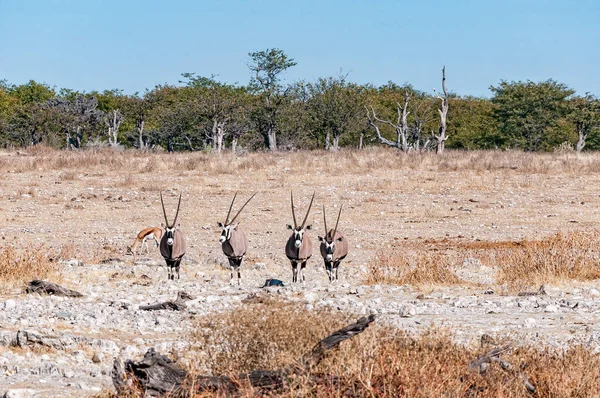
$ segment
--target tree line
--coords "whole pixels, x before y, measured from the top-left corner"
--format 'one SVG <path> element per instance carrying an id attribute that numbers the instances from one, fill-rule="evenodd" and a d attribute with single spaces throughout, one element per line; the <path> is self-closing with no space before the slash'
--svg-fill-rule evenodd
<path id="1" fill-rule="evenodd" d="M 596 150 L 600 148 L 600 100 L 590 93 L 578 95 L 566 85 L 550 79 L 542 82 L 522 81 L 503 82 L 491 87 L 492 98 L 454 95 L 446 86 L 446 69 L 442 70 L 440 92 L 429 93 L 417 90 L 409 84 L 399 85 L 393 82 L 378 86 L 352 83 L 345 74 L 285 84 L 282 79 L 286 71 L 297 63 L 279 48 L 249 53 L 249 81 L 247 85 L 224 83 L 213 76 L 207 77 L 184 72 L 178 85 L 159 85 L 140 94 L 127 95 L 118 89 L 87 93 L 64 88 L 60 89 L 32 80 L 19 86 L 0 79 L 0 147 L 26 147 L 42 143 L 55 148 L 76 149 L 101 146 L 132 147 L 144 150 L 161 148 L 168 151 L 205 150 L 220 152 L 226 148 L 233 151 L 246 150 L 338 149 L 342 147 L 364 147 L 370 145 L 386 145 L 404 151 L 443 151 L 445 147 L 463 149 L 519 149 L 527 151 L 547 151 L 564 148 Z"/>

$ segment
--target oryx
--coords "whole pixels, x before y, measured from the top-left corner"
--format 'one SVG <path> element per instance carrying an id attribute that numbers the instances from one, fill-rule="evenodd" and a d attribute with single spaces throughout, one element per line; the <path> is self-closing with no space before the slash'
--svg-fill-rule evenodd
<path id="1" fill-rule="evenodd" d="M 239 224 L 234 224 L 235 221 L 244 208 L 257 193 L 253 194 L 244 204 L 233 218 L 234 219 L 228 220 L 237 195 L 236 191 L 230 206 L 224 223 L 218 222 L 218 226 L 222 229 L 221 235 L 219 239 L 223 253 L 227 256 L 231 270 L 231 276 L 230 283 L 233 283 L 234 270 L 237 270 L 238 282 L 239 286 L 241 277 L 240 273 L 240 267 L 244 256 L 248 247 L 248 241 L 243 231 L 238 228 Z"/>
<path id="2" fill-rule="evenodd" d="M 169 224 L 166 213 L 163 200 L 162 191 L 160 194 L 162 208 L 165 221 L 165 230 L 160 243 L 160 251 L 166 262 L 168 269 L 168 279 L 173 281 L 174 277 L 173 268 L 176 268 L 178 280 L 180 277 L 180 264 L 182 259 L 186 252 L 186 244 L 182 233 L 177 223 L 181 200 L 181 193 L 180 195 L 175 218 L 172 224 Z"/>
<path id="3" fill-rule="evenodd" d="M 315 194 L 313 193 L 306 215 L 301 225 L 298 226 L 295 215 L 293 196 L 293 191 L 291 194 L 291 207 L 294 224 L 293 228 L 289 223 L 286 228 L 293 231 L 287 242 L 285 249 L 286 255 L 291 262 L 293 273 L 293 282 L 297 282 L 299 273 L 302 283 L 305 283 L 304 270 L 307 262 L 312 255 L 312 243 L 305 231 L 312 229 L 311 225 L 306 225 Z M 298 270 L 298 265 L 300 262 L 300 270 Z"/>
<path id="4" fill-rule="evenodd" d="M 318 236 L 320 243 L 320 251 L 325 263 L 325 268 L 328 274 L 330 282 L 338 279 L 338 269 L 340 262 L 348 255 L 348 241 L 342 232 L 337 230 L 342 209 L 342 205 L 340 208 L 334 229 L 328 231 L 327 227 L 325 211 L 325 206 L 323 206 L 323 212 L 325 233 L 325 237 Z"/>

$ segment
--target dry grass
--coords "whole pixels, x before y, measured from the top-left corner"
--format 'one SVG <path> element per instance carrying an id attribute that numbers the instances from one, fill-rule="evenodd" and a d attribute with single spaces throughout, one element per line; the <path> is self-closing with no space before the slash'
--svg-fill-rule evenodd
<path id="1" fill-rule="evenodd" d="M 600 279 L 600 232 L 596 230 L 576 230 L 570 232 L 558 233 L 539 240 L 503 241 L 452 241 L 448 239 L 418 241 L 410 245 L 404 244 L 402 248 L 392 248 L 381 251 L 370 262 L 365 280 L 366 284 L 409 284 L 417 286 L 438 285 L 450 285 L 462 283 L 453 272 L 465 259 L 477 259 L 481 264 L 498 269 L 496 283 L 505 286 L 512 292 L 529 287 L 535 287 L 547 283 L 558 283 L 566 281 L 587 281 Z"/>
<path id="2" fill-rule="evenodd" d="M 11 245 L 0 246 L 0 291 L 4 291 L 18 286 L 22 286 L 33 279 L 45 279 L 51 277 L 55 277 L 58 269 L 58 264 L 50 260 L 48 253 L 48 248 L 43 245 L 39 246 L 30 246 L 23 249 L 18 249 Z"/>
<path id="3" fill-rule="evenodd" d="M 512 248 L 496 249 L 495 262 L 499 266 L 500 274 L 498 282 L 517 287 L 536 285 L 543 283 L 553 283 L 568 280 L 577 280 L 582 281 L 600 279 L 600 254 L 598 250 L 600 242 L 600 233 L 594 229 L 589 231 L 575 231 L 567 233 L 558 233 L 538 241 L 524 240 Z"/>
<path id="4" fill-rule="evenodd" d="M 306 377 L 298 377 L 290 381 L 289 389 L 269 396 L 328 397 L 522 397 L 529 396 L 519 376 L 504 371 L 496 364 L 492 364 L 484 375 L 467 370 L 471 361 L 494 347 L 484 343 L 476 347 L 467 347 L 456 344 L 447 332 L 435 330 L 416 336 L 375 324 L 331 353 L 313 372 L 338 376 L 337 384 L 326 380 L 321 385 L 315 385 Z M 234 376 L 252 369 L 276 369 L 291 364 L 321 339 L 349 321 L 345 316 L 323 312 L 308 312 L 299 306 L 269 300 L 262 303 L 245 305 L 216 319 L 207 316 L 198 322 L 198 331 L 192 338 L 200 349 L 192 352 L 203 364 L 201 372 L 196 367 L 192 373 Z M 536 397 L 573 397 L 596 396 L 600 388 L 600 357 L 579 346 L 564 352 L 517 346 L 502 357 L 524 371 L 537 390 Z M 249 387 L 245 380 L 238 380 L 243 389 L 241 396 L 251 397 L 258 396 L 262 393 Z M 198 395 L 201 396 L 225 396 L 218 393 Z M 102 397 L 113 396 L 105 392 Z"/>
<path id="5" fill-rule="evenodd" d="M 90 169 L 125 170 L 132 172 L 152 173 L 157 171 L 170 169 L 225 174 L 288 167 L 291 173 L 301 173 L 308 168 L 315 168 L 342 175 L 349 171 L 367 173 L 383 168 L 400 169 L 431 169 L 439 172 L 508 170 L 517 173 L 534 174 L 545 174 L 557 172 L 565 172 L 573 175 L 600 171 L 600 159 L 592 153 L 581 154 L 565 153 L 544 153 L 534 154 L 515 151 L 447 151 L 442 157 L 432 153 L 419 154 L 411 153 L 406 154 L 388 148 L 374 147 L 360 151 L 345 149 L 335 153 L 323 151 L 309 151 L 270 153 L 255 153 L 234 156 L 229 153 L 219 155 L 200 152 L 171 154 L 165 153 L 147 153 L 134 150 L 114 151 L 109 148 L 78 151 L 59 151 L 37 145 L 26 153 L 18 152 L 16 156 L 0 161 L 0 170 L 11 170 L 16 172 L 54 170 L 67 170 L 59 178 L 67 182 L 77 177 L 76 171 L 85 171 Z"/>
<path id="6" fill-rule="evenodd" d="M 413 253 L 408 253 L 404 250 L 399 248 L 394 248 L 379 252 L 369 264 L 365 282 L 368 284 L 395 284 L 402 285 L 409 284 L 418 286 L 437 285 L 451 285 L 460 283 L 460 279 L 453 273 L 452 269 L 455 263 L 455 258 L 447 253 L 429 253 L 423 250 L 419 250 Z"/>

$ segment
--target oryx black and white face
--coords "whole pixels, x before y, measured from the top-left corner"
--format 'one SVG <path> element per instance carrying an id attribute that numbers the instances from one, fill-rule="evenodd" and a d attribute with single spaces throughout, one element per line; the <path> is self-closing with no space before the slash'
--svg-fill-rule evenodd
<path id="1" fill-rule="evenodd" d="M 174 240 L 174 235 L 176 228 L 177 227 L 166 227 L 165 230 L 165 235 L 167 239 L 167 245 L 169 246 L 173 246 Z"/>
<path id="2" fill-rule="evenodd" d="M 288 229 L 293 231 L 294 238 L 295 242 L 295 247 L 298 248 L 302 245 L 303 237 L 304 239 L 305 230 L 311 230 L 313 226 L 309 225 L 307 226 L 303 228 L 304 227 L 299 227 L 295 228 L 291 225 L 288 224 L 287 227 Z"/>
<path id="3" fill-rule="evenodd" d="M 218 222 L 218 226 L 220 227 L 222 231 L 218 242 L 223 243 L 231 239 L 232 232 L 236 229 L 238 225 L 231 225 L 233 224 L 227 225 L 222 224 L 224 223 Z"/>
<path id="4" fill-rule="evenodd" d="M 325 246 L 325 250 L 326 258 L 324 258 L 328 261 L 332 261 L 334 252 L 335 252 L 336 246 L 336 242 L 340 242 L 343 240 L 343 236 L 335 240 L 333 240 L 328 236 L 325 238 L 318 236 L 319 241 Z"/>

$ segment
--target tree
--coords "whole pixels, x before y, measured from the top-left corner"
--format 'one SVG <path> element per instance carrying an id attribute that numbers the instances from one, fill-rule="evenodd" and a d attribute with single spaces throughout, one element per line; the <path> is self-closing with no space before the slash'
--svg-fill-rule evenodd
<path id="1" fill-rule="evenodd" d="M 527 151 L 536 151 L 545 148 L 548 141 L 548 136 L 558 124 L 559 120 L 565 116 L 567 108 L 567 99 L 574 91 L 562 84 L 551 79 L 537 84 L 531 81 L 521 82 L 510 82 L 502 81 L 497 87 L 491 86 L 490 89 L 493 93 L 492 103 L 495 105 L 494 116 L 499 124 L 501 133 L 504 141 L 504 146 L 521 148 Z"/>
<path id="2" fill-rule="evenodd" d="M 357 130 L 364 119 L 362 112 L 364 100 L 363 90 L 360 86 L 346 81 L 347 76 L 320 78 L 314 83 L 307 84 L 308 98 L 308 109 L 313 129 L 323 133 L 325 150 L 339 150 L 339 141 L 344 134 Z"/>
<path id="3" fill-rule="evenodd" d="M 592 131 L 600 126 L 600 101 L 588 92 L 584 97 L 574 97 L 569 102 L 569 113 L 568 118 L 575 128 L 578 138 L 576 146 L 576 150 L 578 153 L 582 151 L 586 144 L 586 139 Z"/>
<path id="4" fill-rule="evenodd" d="M 119 145 L 118 138 L 118 134 L 119 128 L 124 121 L 124 117 L 118 108 L 105 113 L 103 120 L 107 127 L 108 131 L 107 130 L 109 145 L 115 147 Z"/>
<path id="5" fill-rule="evenodd" d="M 503 139 L 500 133 L 497 122 L 494 117 L 494 106 L 490 100 L 483 98 L 471 97 L 452 98 L 453 106 L 448 113 L 452 122 L 448 124 L 449 138 L 446 145 L 450 148 L 465 149 L 471 150 L 476 149 L 493 149 L 502 147 L 503 143 Z"/>
<path id="6" fill-rule="evenodd" d="M 437 98 L 441 100 L 441 104 L 438 110 L 440 117 L 440 125 L 438 133 L 435 137 L 437 142 L 437 153 L 439 154 L 443 153 L 445 146 L 445 142 L 448 138 L 447 131 L 447 115 L 449 107 L 448 100 L 449 96 L 446 87 L 446 80 L 445 65 L 442 70 L 442 89 L 445 97 L 441 97 L 436 91 L 434 87 L 433 91 Z"/>
<path id="7" fill-rule="evenodd" d="M 185 73 L 181 75 L 188 81 L 185 81 L 187 88 L 191 90 L 195 109 L 200 123 L 206 122 L 207 125 L 203 128 L 207 133 L 208 140 L 212 146 L 214 152 L 220 153 L 223 147 L 226 130 L 230 123 L 235 120 L 240 121 L 244 119 L 244 98 L 246 94 L 246 89 L 242 87 L 238 87 L 216 81 L 214 75 L 209 78 L 196 76 L 192 73 Z M 237 145 L 237 139 L 242 129 L 236 126 L 236 134 L 234 138 Z"/>
<path id="8" fill-rule="evenodd" d="M 287 69 L 296 65 L 293 59 L 290 58 L 281 50 L 275 48 L 262 51 L 250 53 L 251 61 L 248 65 L 251 72 L 250 88 L 261 98 L 262 106 L 256 108 L 253 117 L 259 131 L 264 138 L 266 147 L 271 151 L 277 150 L 276 132 L 277 124 L 277 116 L 286 100 L 287 95 L 287 90 L 283 88 L 280 82 L 280 75 Z"/>

